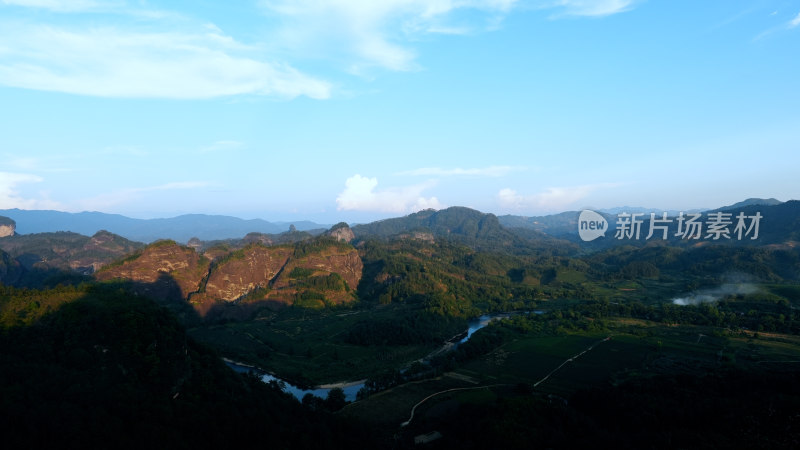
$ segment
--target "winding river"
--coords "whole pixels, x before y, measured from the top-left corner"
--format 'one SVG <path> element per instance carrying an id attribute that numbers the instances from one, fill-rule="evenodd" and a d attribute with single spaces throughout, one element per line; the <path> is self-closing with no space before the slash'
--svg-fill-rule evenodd
<path id="1" fill-rule="evenodd" d="M 339 383 L 320 386 L 314 389 L 302 389 L 270 374 L 260 371 L 253 367 L 233 361 L 225 359 L 225 363 L 234 370 L 238 372 L 246 372 L 255 371 L 261 374 L 261 379 L 265 382 L 276 381 L 281 382 L 285 385 L 284 390 L 300 400 L 308 393 L 321 398 L 325 398 L 331 389 L 338 387 L 343 389 L 347 401 L 355 401 L 357 393 L 364 385 L 366 380 L 347 383 Z M 449 340 L 440 348 L 430 354 L 424 359 L 428 359 L 437 354 L 454 349 L 460 344 L 469 340 L 476 331 L 486 326 L 493 320 L 508 318 L 518 313 L 496 313 L 494 314 L 483 315 L 468 322 L 468 329 L 456 337 Z M 540 314 L 542 311 L 534 311 L 534 313 Z"/>

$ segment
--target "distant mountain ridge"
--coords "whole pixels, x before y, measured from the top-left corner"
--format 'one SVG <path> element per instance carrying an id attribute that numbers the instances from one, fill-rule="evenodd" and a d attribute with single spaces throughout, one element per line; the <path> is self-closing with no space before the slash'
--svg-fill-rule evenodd
<path id="1" fill-rule="evenodd" d="M 135 219 L 120 215 L 95 212 L 70 213 L 55 211 L 10 209 L 0 211 L 0 215 L 10 218 L 11 223 L 16 222 L 16 234 L 28 234 L 67 231 L 90 236 L 101 230 L 106 230 L 130 240 L 147 243 L 162 239 L 170 239 L 178 242 L 199 245 L 198 240 L 214 246 L 216 241 L 237 240 L 229 243 L 238 248 L 238 241 L 256 240 L 266 244 L 292 242 L 323 233 L 332 226 L 307 221 L 289 222 L 270 222 L 259 219 L 247 220 L 229 216 L 194 214 L 158 219 Z M 502 248 L 526 247 L 533 241 L 550 246 L 565 243 L 562 239 L 578 243 L 577 228 L 578 211 L 568 211 L 556 214 L 532 217 L 509 215 L 498 216 L 464 207 L 451 207 L 440 210 L 424 210 L 401 217 L 391 218 L 353 226 L 351 235 L 346 239 L 373 237 L 385 238 L 396 236 L 427 240 L 438 238 L 452 239 L 471 246 Z M 782 202 L 775 199 L 750 198 L 741 202 L 715 209 L 683 211 L 710 213 L 719 211 L 748 210 L 762 207 L 766 212 L 776 207 L 782 233 L 770 233 L 774 241 L 762 243 L 781 243 L 780 236 L 795 237 L 790 217 L 797 201 Z M 620 212 L 637 213 L 662 211 L 636 207 L 619 207 L 597 211 L 611 224 L 616 223 L 616 214 Z M 588 247 L 602 247 L 614 244 L 601 239 Z M 288 228 L 291 234 L 280 238 L 265 235 L 285 235 Z M 673 211 L 666 211 L 671 218 L 678 215 Z M 765 219 L 766 226 L 772 219 Z"/>
<path id="2" fill-rule="evenodd" d="M 631 214 L 636 213 L 642 213 L 646 214 L 653 213 L 659 214 L 667 211 L 668 216 L 677 216 L 680 212 L 689 213 L 695 213 L 707 211 L 708 208 L 687 209 L 680 210 L 666 209 L 622 206 L 624 207 L 607 208 L 598 210 L 597 212 L 608 213 L 606 214 L 616 215 L 620 213 L 627 213 Z"/>
<path id="3" fill-rule="evenodd" d="M 159 239 L 170 239 L 180 242 L 187 242 L 194 237 L 204 240 L 239 238 L 251 232 L 277 234 L 288 230 L 291 224 L 299 231 L 319 230 L 321 232 L 331 226 L 307 221 L 273 223 L 260 219 L 247 220 L 229 216 L 217 215 L 193 214 L 183 215 L 171 218 L 147 219 L 136 219 L 117 214 L 94 212 L 71 213 L 49 210 L 30 210 L 9 209 L 0 211 L 0 216 L 5 216 L 16 221 L 16 234 L 26 234 L 65 231 L 91 236 L 101 230 L 106 230 L 134 241 L 145 242 L 152 242 Z"/>
<path id="4" fill-rule="evenodd" d="M 765 199 L 759 198 L 749 198 L 743 201 L 738 202 L 728 206 L 724 206 L 710 211 L 710 212 L 725 211 L 744 208 L 744 207 L 757 206 L 776 206 L 785 203 L 778 200 L 774 198 Z"/>
<path id="5" fill-rule="evenodd" d="M 702 211 L 703 222 L 710 213 L 723 212 L 732 215 L 728 218 L 732 220 L 739 213 L 743 213 L 747 216 L 753 216 L 757 213 L 761 213 L 759 236 L 757 240 L 746 239 L 742 240 L 733 239 L 719 242 L 746 245 L 776 245 L 800 241 L 800 201 L 794 200 L 783 202 L 773 199 L 750 198 L 741 202 L 719 208 Z M 580 243 L 583 248 L 598 249 L 618 245 L 636 244 L 643 245 L 647 243 L 646 239 L 632 240 L 618 240 L 613 238 L 617 215 L 606 212 L 616 210 L 633 214 L 644 213 L 640 218 L 643 222 L 642 230 L 647 230 L 650 222 L 649 214 L 636 208 L 627 209 L 621 208 L 613 208 L 608 210 L 599 210 L 598 213 L 605 218 L 611 231 L 605 238 L 589 242 L 581 242 L 578 235 L 578 218 L 581 211 L 569 211 L 551 215 L 530 217 L 509 215 L 501 216 L 498 219 L 501 225 L 509 229 L 518 228 L 538 231 L 554 237 Z M 670 234 L 669 241 L 674 244 L 690 244 L 693 242 L 684 242 Z M 671 214 L 667 210 L 669 218 L 674 218 L 678 214 Z M 647 211 L 659 214 L 658 210 Z M 685 213 L 692 212 L 688 209 Z M 702 239 L 697 242 L 706 241 Z"/>
<path id="6" fill-rule="evenodd" d="M 435 235 L 440 236 L 456 235 L 468 238 L 475 238 L 503 232 L 496 216 L 464 207 L 452 207 L 441 210 L 424 210 L 401 217 L 382 220 L 353 226 L 352 229 L 357 237 L 365 235 L 389 236 L 412 231 L 422 230 L 431 232 Z"/>

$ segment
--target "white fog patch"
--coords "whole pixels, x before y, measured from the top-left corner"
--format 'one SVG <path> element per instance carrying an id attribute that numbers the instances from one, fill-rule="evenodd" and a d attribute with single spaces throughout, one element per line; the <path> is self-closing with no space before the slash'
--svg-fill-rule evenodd
<path id="1" fill-rule="evenodd" d="M 727 296 L 734 295 L 746 295 L 755 293 L 759 291 L 759 287 L 751 283 L 726 283 L 716 288 L 706 289 L 695 291 L 680 297 L 672 299 L 673 304 L 682 306 L 693 305 L 697 305 L 705 303 L 714 303 Z"/>

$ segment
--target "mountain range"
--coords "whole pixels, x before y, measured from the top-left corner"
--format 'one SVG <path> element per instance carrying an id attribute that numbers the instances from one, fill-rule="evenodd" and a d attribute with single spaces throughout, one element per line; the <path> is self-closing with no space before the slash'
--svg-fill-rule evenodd
<path id="1" fill-rule="evenodd" d="M 93 235 L 99 231 L 105 230 L 132 240 L 142 242 L 152 242 L 159 239 L 171 239 L 185 243 L 194 237 L 204 240 L 212 240 L 238 238 L 252 232 L 276 234 L 286 231 L 292 227 L 299 231 L 323 231 L 331 226 L 308 221 L 288 222 L 270 222 L 260 219 L 247 220 L 229 216 L 197 214 L 190 214 L 169 218 L 147 219 L 137 219 L 115 214 L 96 212 L 71 213 L 51 210 L 31 210 L 7 209 L 0 211 L 0 215 L 15 220 L 17 225 L 16 232 L 22 234 L 64 231 L 69 231 L 89 236 Z"/>
<path id="2" fill-rule="evenodd" d="M 289 230 L 317 235 L 330 228 L 332 224 L 321 224 L 310 221 L 284 222 L 271 222 L 260 219 L 245 219 L 221 215 L 189 214 L 171 218 L 143 219 L 130 218 L 122 215 L 97 212 L 72 213 L 49 210 L 31 210 L 8 209 L 0 211 L 0 217 L 6 217 L 16 222 L 16 234 L 25 234 L 67 231 L 89 236 L 103 230 L 119 235 L 129 240 L 147 243 L 162 239 L 171 239 L 185 244 L 194 238 L 204 241 L 239 239 L 246 235 L 256 233 L 274 235 L 279 235 Z M 577 218 L 580 211 L 569 211 L 545 216 L 493 215 L 462 207 L 446 208 L 447 214 L 432 210 L 425 210 L 402 217 L 388 219 L 353 226 L 353 232 L 358 236 L 370 235 L 387 236 L 411 231 L 432 233 L 437 236 L 449 236 L 468 241 L 477 241 L 491 238 L 510 244 L 518 244 L 517 238 L 520 233 L 509 233 L 508 229 L 515 228 L 530 230 L 540 233 L 539 238 L 551 237 L 577 241 Z M 773 198 L 767 199 L 751 198 L 734 204 L 707 210 L 687 210 L 686 213 L 729 211 L 758 206 L 778 206 L 784 203 Z M 610 223 L 614 223 L 616 215 L 622 212 L 633 213 L 661 212 L 665 210 L 640 207 L 616 207 L 597 211 Z M 678 211 L 666 210 L 670 218 L 677 216 Z"/>
<path id="3" fill-rule="evenodd" d="M 781 244 L 787 241 L 797 241 L 799 237 L 797 218 L 800 213 L 800 201 L 794 200 L 782 202 L 773 198 L 767 199 L 751 198 L 731 205 L 708 210 L 687 210 L 682 212 L 701 214 L 703 222 L 708 218 L 708 214 L 720 212 L 729 213 L 732 221 L 741 212 L 749 216 L 760 212 L 762 216 L 760 223 L 759 237 L 757 241 L 735 240 L 731 242 L 754 245 Z M 498 216 L 499 223 L 507 229 L 526 229 L 544 233 L 555 238 L 576 242 L 589 249 L 605 248 L 622 244 L 636 244 L 637 241 L 610 239 L 614 234 L 607 234 L 605 238 L 590 242 L 581 242 L 578 233 L 578 219 L 581 211 L 568 211 L 557 214 L 531 217 L 511 215 Z M 596 211 L 606 220 L 610 228 L 614 229 L 620 213 L 641 214 L 642 229 L 646 235 L 650 222 L 649 213 L 656 213 L 658 218 L 662 212 L 668 213 L 668 218 L 673 219 L 673 232 L 677 226 L 675 219 L 680 212 L 636 207 L 621 207 Z M 678 243 L 682 241 L 670 233 L 669 238 L 672 243 Z M 642 245 L 647 242 L 643 237 L 637 243 Z"/>

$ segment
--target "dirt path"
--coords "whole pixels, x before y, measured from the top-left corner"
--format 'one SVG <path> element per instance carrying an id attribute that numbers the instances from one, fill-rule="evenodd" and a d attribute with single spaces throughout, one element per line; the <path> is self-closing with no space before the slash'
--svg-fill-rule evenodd
<path id="1" fill-rule="evenodd" d="M 550 372 L 543 378 L 537 382 L 533 386 L 534 388 L 545 381 L 554 373 L 560 369 L 568 363 L 573 361 L 584 354 L 590 351 L 598 345 L 611 339 L 611 336 L 609 336 L 604 339 L 593 344 L 584 350 L 577 354 L 567 359 L 560 365 L 556 368 Z"/>
<path id="2" fill-rule="evenodd" d="M 413 419 L 415 412 L 416 408 L 421 405 L 428 400 L 433 397 L 450 392 L 481 389 L 489 388 L 492 387 L 505 386 L 508 384 L 493 384 L 490 385 L 471 387 L 453 388 L 431 394 L 413 406 L 410 417 L 408 421 L 404 422 L 399 426 L 404 427 L 409 425 Z"/>
<path id="3" fill-rule="evenodd" d="M 471 390 L 482 389 L 501 386 L 511 386 L 508 384 L 500 384 L 496 384 L 471 387 L 453 388 L 437 392 L 428 396 L 413 406 L 409 419 L 399 426 L 404 427 L 410 424 L 414 417 L 415 412 L 417 408 L 428 400 L 436 396 L 450 392 Z M 546 376 L 533 385 L 534 388 L 548 379 L 552 375 L 568 363 L 573 361 L 593 349 L 598 345 L 602 343 L 610 340 L 612 336 L 609 336 L 599 341 L 594 343 L 579 353 L 567 359 L 560 365 L 547 374 Z"/>

